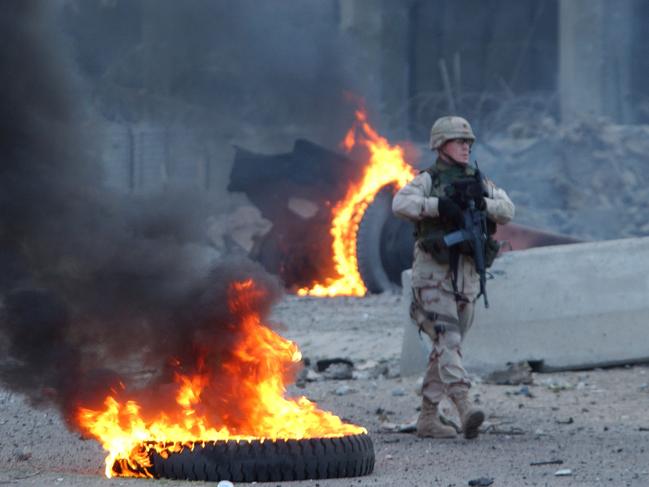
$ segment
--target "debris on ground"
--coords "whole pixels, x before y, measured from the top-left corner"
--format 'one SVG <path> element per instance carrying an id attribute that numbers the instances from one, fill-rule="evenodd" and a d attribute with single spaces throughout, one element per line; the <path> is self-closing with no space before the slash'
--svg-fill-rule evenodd
<path id="1" fill-rule="evenodd" d="M 558 424 L 567 425 L 572 424 L 574 423 L 574 419 L 571 417 L 567 418 L 569 419 L 563 420 L 555 420 L 555 423 Z"/>
<path id="2" fill-rule="evenodd" d="M 559 477 L 560 476 L 572 476 L 573 473 L 571 469 L 560 469 L 555 472 L 554 475 Z"/>
<path id="3" fill-rule="evenodd" d="M 398 424 L 394 423 L 388 422 L 381 423 L 380 427 L 380 431 L 388 433 L 414 433 L 416 430 L 416 421 L 410 421 L 412 422 Z"/>
<path id="4" fill-rule="evenodd" d="M 558 392 L 566 390 L 570 390 L 575 389 L 576 386 L 564 380 L 557 378 L 548 378 L 540 381 L 540 385 L 542 385 L 554 392 Z"/>
<path id="5" fill-rule="evenodd" d="M 350 393 L 355 392 L 352 388 L 346 385 L 343 385 L 339 387 L 334 391 L 336 395 L 341 396 L 346 395 Z"/>
<path id="6" fill-rule="evenodd" d="M 345 365 L 351 368 L 355 367 L 354 366 L 354 362 L 349 359 L 336 357 L 337 358 L 329 358 L 321 359 L 316 361 L 316 370 L 321 373 L 326 371 L 328 369 L 333 365 Z"/>
<path id="7" fill-rule="evenodd" d="M 555 465 L 561 465 L 565 462 L 564 461 L 560 459 L 553 459 L 555 460 L 542 461 L 532 462 L 531 461 L 530 466 L 536 466 Z"/>
<path id="8" fill-rule="evenodd" d="M 322 378 L 329 380 L 349 380 L 353 379 L 353 366 L 345 363 L 334 363 L 327 367 L 322 373 Z"/>
<path id="9" fill-rule="evenodd" d="M 373 360 L 366 360 L 356 365 L 356 369 L 360 371 L 365 371 L 375 369 L 379 364 L 377 361 Z"/>
<path id="10" fill-rule="evenodd" d="M 315 370 L 320 373 L 322 378 L 326 380 L 349 380 L 353 379 L 354 363 L 350 360 L 346 358 L 325 358 L 317 361 Z"/>
<path id="11" fill-rule="evenodd" d="M 297 387 L 304 388 L 308 382 L 314 382 L 318 381 L 323 380 L 323 376 L 319 374 L 310 368 L 304 366 L 300 371 L 296 380 L 295 384 Z"/>
<path id="12" fill-rule="evenodd" d="M 481 429 L 481 432 L 486 434 L 503 435 L 507 436 L 512 435 L 523 435 L 526 433 L 523 429 L 516 427 L 506 429 L 498 427 L 501 425 L 491 424 Z"/>
<path id="13" fill-rule="evenodd" d="M 511 395 L 528 397 L 529 398 L 533 398 L 535 397 L 530 391 L 529 387 L 526 385 L 524 386 L 523 386 L 518 390 L 512 393 L 508 392 L 505 394 Z"/>
<path id="14" fill-rule="evenodd" d="M 486 487 L 491 486 L 494 482 L 495 478 L 482 477 L 481 478 L 470 480 L 468 483 L 469 486 L 476 487 Z"/>
<path id="15" fill-rule="evenodd" d="M 484 378 L 484 382 L 489 384 L 504 385 L 529 385 L 533 383 L 532 368 L 526 360 L 518 363 L 508 363 L 506 370 L 498 370 L 491 373 Z"/>
<path id="16" fill-rule="evenodd" d="M 313 382 L 318 381 L 323 379 L 323 376 L 322 376 L 316 372 L 311 369 L 307 369 L 306 374 L 306 381 L 311 382 Z"/>
<path id="17" fill-rule="evenodd" d="M 346 358 L 324 358 L 316 361 L 314 368 L 311 367 L 311 363 L 307 358 L 303 362 L 303 367 L 300 371 L 296 380 L 296 386 L 301 388 L 305 387 L 307 383 L 325 380 L 357 380 L 361 381 L 366 380 L 372 380 L 382 378 L 393 378 L 398 377 L 398 373 L 393 366 L 392 361 L 383 360 L 379 361 L 368 360 L 357 364 Z M 401 388 L 396 388 L 392 391 L 394 396 L 402 396 L 406 395 L 406 391 Z"/>
<path id="18" fill-rule="evenodd" d="M 396 437 L 389 437 L 388 438 L 384 438 L 383 437 L 382 442 L 388 444 L 398 443 L 400 442 L 400 438 Z"/>
<path id="19" fill-rule="evenodd" d="M 377 362 L 370 360 L 364 364 L 356 365 L 353 374 L 353 379 L 363 380 L 391 377 L 395 376 L 389 365 L 386 361 Z"/>
<path id="20" fill-rule="evenodd" d="M 15 455 L 16 460 L 23 462 L 29 460 L 32 456 L 32 452 L 29 447 L 25 446 L 24 447 L 16 449 L 14 453 Z"/>
<path id="21" fill-rule="evenodd" d="M 386 410 L 384 408 L 380 407 L 375 410 L 375 414 L 379 416 L 380 421 L 385 421 L 385 419 L 383 419 L 389 415 L 395 415 L 394 411 Z"/>

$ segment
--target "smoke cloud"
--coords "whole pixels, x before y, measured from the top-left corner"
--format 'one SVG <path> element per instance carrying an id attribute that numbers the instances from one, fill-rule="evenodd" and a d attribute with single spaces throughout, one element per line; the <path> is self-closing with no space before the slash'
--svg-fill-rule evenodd
<path id="1" fill-rule="evenodd" d="M 129 385 L 126 373 L 136 367 L 159 371 L 153 380 L 164 381 L 169 359 L 191 366 L 198 345 L 212 342 L 217 349 L 228 345 L 227 325 L 233 323 L 226 303 L 229 283 L 253 277 L 265 294 L 256 305 L 263 315 L 280 294 L 280 284 L 254 264 L 242 261 L 217 265 L 213 250 L 204 241 L 204 221 L 210 206 L 199 196 L 175 192 L 156 197 L 130 197 L 102 189 L 99 166 L 89 155 L 92 142 L 83 139 L 84 108 L 80 101 L 83 87 L 73 75 L 74 69 L 66 55 L 65 42 L 52 28 L 53 4 L 31 0 L 20 0 L 0 13 L 2 45 L 0 52 L 0 230 L 0 295 L 2 299 L 0 326 L 0 379 L 5 386 L 25 394 L 35 403 L 56 403 L 68 418 L 76 406 L 99 400 L 119 382 Z"/>

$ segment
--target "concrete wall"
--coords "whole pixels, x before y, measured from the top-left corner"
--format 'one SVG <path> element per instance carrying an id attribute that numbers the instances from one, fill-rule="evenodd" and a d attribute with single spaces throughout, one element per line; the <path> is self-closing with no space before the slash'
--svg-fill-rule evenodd
<path id="1" fill-rule="evenodd" d="M 491 307 L 487 309 L 478 301 L 475 323 L 464 344 L 465 365 L 471 370 L 484 372 L 502 368 L 509 362 L 524 360 L 543 360 L 548 367 L 564 367 L 649 358 L 649 342 L 646 338 L 649 332 L 649 237 L 539 248 L 507 253 L 496 261 L 491 271 L 496 278 L 487 283 Z M 421 371 L 426 349 L 412 338 L 416 328 L 408 323 L 404 336 L 403 364 L 405 375 Z M 410 321 L 405 314 L 404 321 Z"/>
<path id="2" fill-rule="evenodd" d="M 632 122 L 631 90 L 632 48 L 634 0 L 624 0 L 613 2 L 602 0 L 561 0 L 559 12 L 559 89 L 561 104 L 561 115 L 564 122 L 585 114 L 606 116 L 617 122 L 625 123 Z"/>
<path id="3" fill-rule="evenodd" d="M 151 124 L 130 125 L 113 123 L 95 126 L 88 131 L 88 136 L 101 142 L 100 158 L 104 172 L 104 184 L 109 187 L 123 191 L 143 192 L 173 187 L 182 187 L 224 193 L 228 182 L 233 152 L 231 147 L 224 148 L 218 145 L 219 134 L 209 128 L 162 127 Z"/>

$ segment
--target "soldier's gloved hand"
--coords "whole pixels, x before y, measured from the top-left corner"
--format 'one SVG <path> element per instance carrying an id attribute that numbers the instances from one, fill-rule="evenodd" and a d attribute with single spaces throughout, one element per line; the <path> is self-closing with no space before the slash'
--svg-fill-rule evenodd
<path id="1" fill-rule="evenodd" d="M 441 218 L 447 219 L 449 221 L 453 223 L 458 227 L 463 227 L 463 216 L 462 211 L 458 205 L 454 201 L 449 198 L 445 197 L 440 197 L 438 204 L 438 212 Z"/>
<path id="2" fill-rule="evenodd" d="M 484 197 L 482 196 L 480 197 L 475 199 L 475 203 L 476 209 L 480 210 L 481 211 L 486 211 L 486 202 Z"/>

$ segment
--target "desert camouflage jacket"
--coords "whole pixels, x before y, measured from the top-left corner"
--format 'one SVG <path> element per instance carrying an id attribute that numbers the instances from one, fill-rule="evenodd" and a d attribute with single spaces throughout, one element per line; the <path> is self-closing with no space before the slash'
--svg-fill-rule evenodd
<path id="1" fill-rule="evenodd" d="M 439 198 L 431 195 L 433 183 L 430 174 L 423 171 L 396 193 L 392 203 L 392 209 L 395 215 L 408 219 L 415 222 L 424 218 L 434 218 L 439 216 L 438 207 Z M 449 292 L 453 292 L 450 267 L 439 263 L 421 248 L 415 244 L 412 274 L 412 287 L 441 287 Z M 514 205 L 504 190 L 500 189 L 491 181 L 487 180 L 487 188 L 489 195 L 485 197 L 487 217 L 498 224 L 505 224 L 513 218 L 515 210 Z M 459 291 L 471 300 L 479 293 L 479 277 L 475 270 L 473 260 L 469 257 L 461 255 L 458 270 L 457 286 Z"/>

